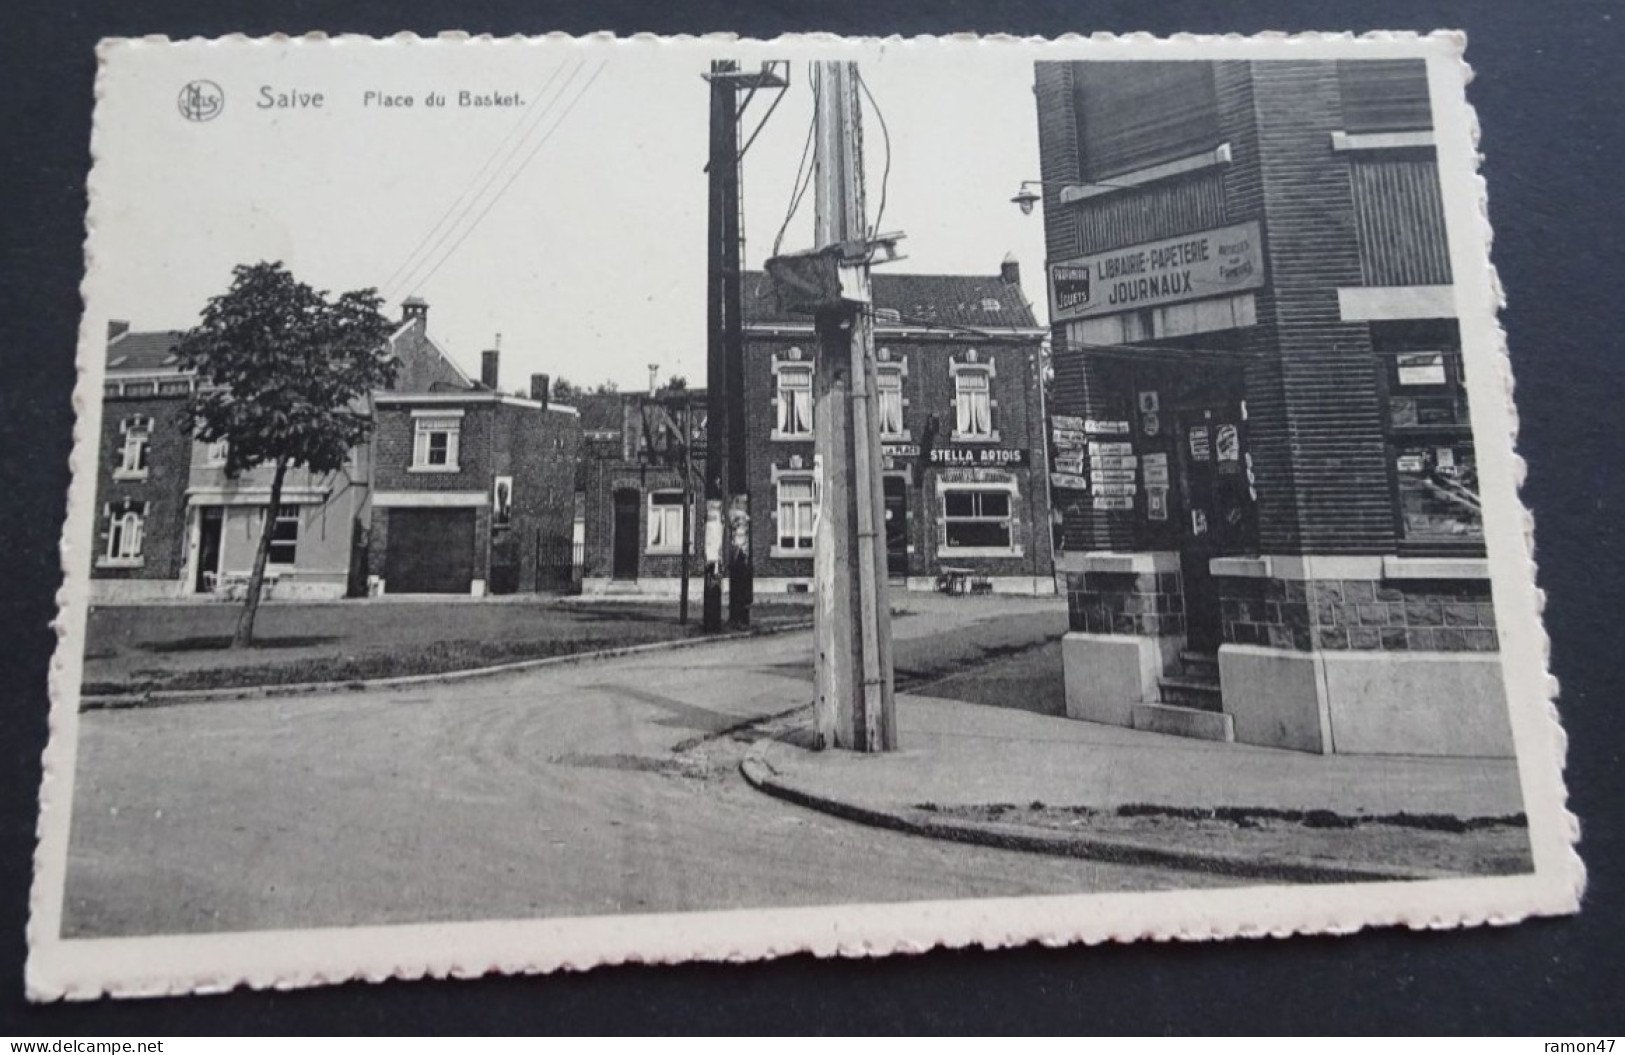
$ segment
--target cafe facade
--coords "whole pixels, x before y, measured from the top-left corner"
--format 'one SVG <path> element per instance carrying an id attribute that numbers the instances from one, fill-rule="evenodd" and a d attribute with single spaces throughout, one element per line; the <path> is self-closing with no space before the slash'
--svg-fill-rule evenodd
<path id="1" fill-rule="evenodd" d="M 1069 714 L 1094 721 L 1318 752 L 1511 755 L 1464 377 L 1494 351 L 1461 345 L 1424 64 L 1370 61 L 1041 63 L 1035 69 L 1055 379 L 1048 442 L 1071 629 L 1063 645 Z"/>
<path id="2" fill-rule="evenodd" d="M 985 275 L 902 275 L 876 270 L 873 287 L 887 571 L 894 587 L 973 593 L 1055 594 L 1042 372 L 1045 329 L 1038 325 L 1022 289 L 1018 263 L 1008 260 Z M 822 492 L 814 454 L 813 357 L 817 342 L 811 317 L 780 310 L 766 275 L 748 271 L 742 278 L 750 538 L 755 594 L 810 592 L 813 581 L 814 530 Z M 621 441 L 584 465 L 586 564 L 583 587 L 588 594 L 676 594 L 681 568 L 683 504 L 689 502 L 690 553 L 703 553 L 704 502 L 670 465 L 653 464 L 640 448 L 645 419 L 641 396 L 628 396 Z M 696 443 L 703 442 L 703 412 L 695 409 Z"/>

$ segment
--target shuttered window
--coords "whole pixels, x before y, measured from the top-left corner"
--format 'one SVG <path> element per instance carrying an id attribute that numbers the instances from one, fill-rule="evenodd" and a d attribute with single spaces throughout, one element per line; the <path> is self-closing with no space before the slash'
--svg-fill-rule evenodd
<path id="1" fill-rule="evenodd" d="M 1367 60 L 1339 60 L 1338 73 L 1342 96 L 1345 132 L 1415 131 L 1432 128 L 1425 61 L 1417 59 L 1397 60 Z"/>
<path id="2" fill-rule="evenodd" d="M 1074 82 L 1083 178 L 1095 180 L 1186 157 L 1215 148 L 1221 140 L 1213 63 L 1197 61 L 1176 62 L 1098 62 L 1077 64 Z"/>

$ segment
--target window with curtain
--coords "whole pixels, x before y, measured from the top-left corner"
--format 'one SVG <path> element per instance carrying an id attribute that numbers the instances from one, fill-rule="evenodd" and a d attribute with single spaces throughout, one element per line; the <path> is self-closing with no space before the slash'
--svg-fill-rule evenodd
<path id="1" fill-rule="evenodd" d="M 981 369 L 960 369 L 955 375 L 955 393 L 956 421 L 954 433 L 956 438 L 984 439 L 993 437 L 993 427 L 990 376 L 989 371 Z"/>
<path id="2" fill-rule="evenodd" d="M 1222 141 L 1213 63 L 1200 61 L 1156 61 L 1152 62 L 1096 62 L 1075 64 L 1074 85 L 1082 175 L 1089 180 L 1098 180 L 1190 156 L 1216 147 Z"/>
<path id="3" fill-rule="evenodd" d="M 900 439 L 907 435 L 904 427 L 903 378 L 901 366 L 881 366 L 877 373 L 877 409 L 880 435 L 886 439 Z"/>
<path id="4" fill-rule="evenodd" d="M 812 554 L 817 513 L 816 487 L 811 473 L 781 476 L 777 481 L 777 546 L 781 550 Z"/>
<path id="5" fill-rule="evenodd" d="M 782 436 L 811 436 L 813 432 L 813 409 L 812 370 L 810 365 L 787 364 L 779 366 L 777 374 L 777 409 L 776 434 Z"/>
<path id="6" fill-rule="evenodd" d="M 103 561 L 112 564 L 136 564 L 141 562 L 146 504 L 126 501 L 109 507 L 107 511 L 107 543 Z"/>
<path id="7" fill-rule="evenodd" d="M 673 553 L 681 551 L 682 533 L 683 493 L 679 490 L 652 491 L 648 498 L 648 510 L 646 552 L 660 552 Z"/>

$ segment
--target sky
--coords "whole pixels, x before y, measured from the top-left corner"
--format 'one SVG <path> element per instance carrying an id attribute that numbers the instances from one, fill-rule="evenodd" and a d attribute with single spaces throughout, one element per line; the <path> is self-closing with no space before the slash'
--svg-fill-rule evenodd
<path id="1" fill-rule="evenodd" d="M 752 69 L 765 57 L 791 58 L 790 87 L 743 161 L 746 265 L 759 268 L 783 225 L 812 110 L 808 61 L 836 45 L 771 50 L 757 42 L 541 39 L 490 42 L 256 42 L 249 46 L 125 44 L 106 51 L 94 134 L 87 332 L 100 335 L 108 319 L 128 320 L 136 330 L 188 328 L 209 298 L 227 289 L 233 265 L 280 259 L 301 279 L 331 292 L 373 286 L 386 293 L 391 317 L 411 293 L 429 302 L 429 330 L 470 375 L 501 333 L 503 388 L 522 389 L 535 371 L 589 386 L 608 379 L 627 389 L 647 385 L 649 365 L 704 382 L 708 92 L 703 76 L 712 58 L 736 58 Z M 1042 216 L 1022 214 L 1009 198 L 1039 171 L 1030 53 L 989 45 L 969 63 L 964 49 L 918 42 L 842 46 L 839 57 L 856 59 L 889 130 L 891 154 L 883 229 L 905 232 L 897 272 L 994 274 L 1008 252 L 1020 260 L 1027 296 L 1044 317 Z M 871 216 L 879 201 L 887 150 L 873 110 L 865 108 L 865 155 Z M 178 105 L 182 86 L 200 79 L 218 86 L 225 105 L 211 121 L 188 120 Z M 783 235 L 784 252 L 812 248 L 812 193 Z M 517 95 L 522 105 L 484 108 L 458 105 L 462 92 Z M 767 114 L 770 99 L 758 96 L 744 116 L 745 135 Z M 430 92 L 445 97 L 446 106 L 425 105 Z M 383 104 L 410 96 L 413 106 Z"/>

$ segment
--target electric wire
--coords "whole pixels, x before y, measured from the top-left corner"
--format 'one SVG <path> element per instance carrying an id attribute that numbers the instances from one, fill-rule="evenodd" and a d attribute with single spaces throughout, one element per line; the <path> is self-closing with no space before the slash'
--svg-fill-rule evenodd
<path id="1" fill-rule="evenodd" d="M 463 233 L 446 251 L 432 269 L 416 283 L 422 285 L 428 283 L 480 224 L 529 165 L 548 141 L 558 130 L 585 96 L 607 64 L 606 60 L 600 62 L 554 123 L 538 141 L 518 167 L 487 203 L 484 208 Z"/>
<path id="2" fill-rule="evenodd" d="M 809 81 L 814 98 L 814 102 L 801 157 L 792 185 L 791 197 L 784 220 L 774 240 L 772 256 L 778 256 L 787 230 L 811 181 L 813 170 L 809 165 L 817 122 L 819 87 L 817 80 L 811 75 L 811 64 L 809 64 Z"/>
<path id="3" fill-rule="evenodd" d="M 534 157 L 541 144 L 546 142 L 558 125 L 561 117 L 542 133 L 493 195 L 486 197 L 507 164 L 524 144 L 523 140 L 519 142 L 470 201 L 455 222 L 440 235 L 424 258 L 410 270 L 398 285 L 397 292 L 404 292 L 425 284 L 480 222 Z M 543 127 L 550 113 L 557 108 L 584 67 L 585 62 L 578 62 L 564 83 L 547 103 L 530 132 Z M 473 221 L 465 223 L 483 196 L 486 202 Z M 453 238 L 449 247 L 442 252 L 440 248 Z"/>
<path id="4" fill-rule="evenodd" d="M 418 258 L 450 218 L 460 209 L 472 204 L 489 184 L 488 172 L 500 156 L 502 160 L 490 174 L 491 179 L 506 164 L 545 114 L 547 107 L 541 105 L 555 82 L 566 67 L 562 63 L 554 71 L 533 99 L 525 114 L 509 130 L 493 149 L 480 168 L 402 262 L 386 279 L 381 288 L 386 291 L 393 289 L 398 281 L 408 277 L 419 263 Z"/>
<path id="5" fill-rule="evenodd" d="M 892 150 L 888 127 L 882 111 L 870 90 L 865 79 L 859 71 L 856 76 L 859 86 L 876 117 L 881 129 L 885 155 L 878 206 L 874 225 L 869 234 L 870 239 L 879 235 L 887 201 L 887 193 L 892 160 Z"/>

